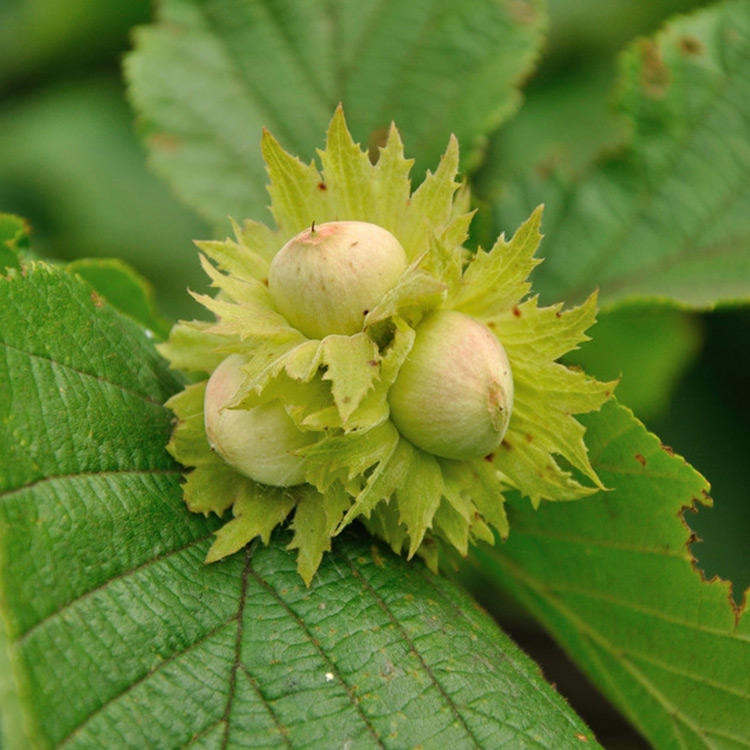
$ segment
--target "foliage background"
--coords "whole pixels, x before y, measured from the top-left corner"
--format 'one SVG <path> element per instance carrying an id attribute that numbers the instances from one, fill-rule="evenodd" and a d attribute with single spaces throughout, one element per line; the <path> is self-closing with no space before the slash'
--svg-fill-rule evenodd
<path id="1" fill-rule="evenodd" d="M 197 312 L 184 287 L 202 290 L 205 284 L 190 240 L 213 235 L 215 229 L 186 209 L 147 168 L 145 153 L 135 134 L 132 111 L 125 99 L 120 66 L 132 26 L 150 21 L 150 5 L 140 0 L 125 4 L 96 3 L 91 0 L 11 0 L 0 7 L 0 208 L 27 217 L 34 229 L 34 249 L 42 256 L 68 260 L 90 256 L 122 257 L 153 282 L 163 311 L 170 316 L 189 316 Z M 702 540 L 692 548 L 708 578 L 716 574 L 734 581 L 736 594 L 750 585 L 750 563 L 741 546 L 750 524 L 744 466 L 750 449 L 750 398 L 746 375 L 750 368 L 750 349 L 737 346 L 750 328 L 750 312 L 728 309 L 699 314 L 637 306 L 606 315 L 595 332 L 599 340 L 580 353 L 577 359 L 601 379 L 623 375 L 619 396 L 666 442 L 673 446 L 712 481 L 715 506 L 690 517 L 690 525 Z M 581 0 L 551 0 L 548 40 L 539 67 L 524 88 L 524 105 L 516 116 L 489 139 L 486 164 L 472 176 L 479 200 L 488 202 L 503 183 L 529 169 L 563 163 L 574 170 L 582 169 L 604 149 L 615 150 L 623 137 L 623 123 L 608 105 L 616 73 L 615 56 L 634 36 L 653 32 L 665 17 L 700 4 L 683 0 L 635 3 L 624 0 L 595 4 Z M 595 693 L 573 676 L 564 656 L 520 609 L 499 603 L 468 570 L 465 579 L 501 623 L 544 667 L 546 675 L 569 699 L 606 747 L 640 747 L 642 742 Z M 483 236 L 516 228 L 512 220 L 497 214 L 480 226 Z"/>

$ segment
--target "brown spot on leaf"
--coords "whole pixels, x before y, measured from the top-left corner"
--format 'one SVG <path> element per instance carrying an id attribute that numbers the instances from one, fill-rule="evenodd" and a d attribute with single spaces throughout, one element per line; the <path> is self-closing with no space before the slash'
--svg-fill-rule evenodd
<path id="1" fill-rule="evenodd" d="M 377 367 L 378 365 L 378 361 L 373 359 L 368 361 L 368 365 L 372 366 L 373 367 Z"/>
<path id="2" fill-rule="evenodd" d="M 181 139 L 171 133 L 163 132 L 156 132 L 149 135 L 148 140 L 149 147 L 168 152 L 173 152 L 178 150 L 182 145 Z"/>
<path id="3" fill-rule="evenodd" d="M 495 454 L 496 453 L 492 452 L 488 454 L 484 457 L 484 459 L 485 461 L 492 462 L 495 456 Z"/>
<path id="4" fill-rule="evenodd" d="M 668 455 L 673 456 L 675 455 L 674 452 L 673 448 L 670 446 L 665 444 L 661 444 L 661 447 Z"/>
<path id="5" fill-rule="evenodd" d="M 318 186 L 317 186 L 320 191 L 326 191 L 327 189 L 327 185 L 323 182 L 322 181 L 318 183 Z"/>
<path id="6" fill-rule="evenodd" d="M 504 439 L 501 444 L 503 448 L 504 448 L 508 451 L 511 451 L 513 447 L 507 439 Z"/>
<path id="7" fill-rule="evenodd" d="M 521 311 L 518 306 L 514 306 L 512 311 L 514 316 L 518 318 L 522 315 Z"/>
<path id="8" fill-rule="evenodd" d="M 671 72 L 664 62 L 661 51 L 656 43 L 650 39 L 642 39 L 639 43 L 639 50 L 642 62 L 641 75 L 641 83 L 645 94 L 651 98 L 656 99 L 663 99 L 671 82 Z"/>
<path id="9" fill-rule="evenodd" d="M 589 740 L 588 739 L 585 735 L 581 733 L 577 733 L 576 736 L 577 739 L 583 742 L 587 742 Z"/>
<path id="10" fill-rule="evenodd" d="M 530 433 L 526 433 L 525 437 L 527 442 L 531 443 L 533 440 L 533 438 L 531 434 Z"/>
<path id="11" fill-rule="evenodd" d="M 681 51 L 686 54 L 692 55 L 696 55 L 703 52 L 703 46 L 700 40 L 693 37 L 685 36 L 680 39 L 679 43 Z"/>
<path id="12" fill-rule="evenodd" d="M 646 465 L 646 461 L 645 457 L 641 454 L 637 453 L 636 455 L 635 453 L 635 458 L 641 465 L 645 467 Z"/>
<path id="13" fill-rule="evenodd" d="M 270 285 L 269 284 L 268 278 L 264 278 L 262 281 L 262 283 L 266 286 Z"/>
<path id="14" fill-rule="evenodd" d="M 529 24 L 533 23 L 536 17 L 536 12 L 533 4 L 524 0 L 512 0 L 506 7 L 511 17 L 518 22 L 524 24 Z"/>
<path id="15" fill-rule="evenodd" d="M 104 299 L 96 291 L 92 290 L 91 293 L 91 299 L 95 307 L 100 308 L 104 306 Z"/>

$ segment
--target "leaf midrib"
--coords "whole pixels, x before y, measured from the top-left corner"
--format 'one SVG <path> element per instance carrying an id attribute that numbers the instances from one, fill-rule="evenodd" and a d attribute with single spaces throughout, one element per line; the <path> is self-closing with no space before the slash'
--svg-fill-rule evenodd
<path id="1" fill-rule="evenodd" d="M 109 386 L 124 393 L 131 395 L 151 405 L 157 406 L 163 410 L 163 402 L 155 398 L 140 392 L 132 388 L 110 380 L 101 376 L 82 370 L 74 366 L 56 359 L 50 356 L 35 353 L 16 346 L 5 341 L 0 341 L 5 348 L 15 351 L 26 356 L 30 359 L 37 359 L 47 363 L 54 368 L 55 366 L 74 373 L 85 378 L 89 378 Z"/>

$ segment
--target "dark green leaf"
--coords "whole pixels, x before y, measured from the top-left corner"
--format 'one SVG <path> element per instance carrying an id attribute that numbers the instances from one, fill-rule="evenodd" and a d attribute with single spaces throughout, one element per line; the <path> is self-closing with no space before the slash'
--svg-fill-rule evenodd
<path id="1" fill-rule="evenodd" d="M 217 524 L 184 509 L 178 469 L 163 449 L 170 433 L 170 415 L 161 402 L 178 387 L 137 324 L 114 311 L 73 275 L 38 263 L 0 282 L 0 333 L 5 356 L 0 361 L 0 587 L 1 656 L 0 697 L 4 743 L 11 747 L 341 747 L 572 747 L 595 746 L 593 737 L 531 663 L 457 587 L 391 555 L 366 536 L 348 533 L 338 538 L 308 590 L 297 575 L 295 557 L 277 541 L 208 566 L 203 561 Z"/>
<path id="2" fill-rule="evenodd" d="M 642 427 L 628 410 L 610 401 L 598 414 L 585 416 L 592 463 L 606 485 L 614 489 L 578 503 L 547 505 L 535 513 L 526 501 L 515 501 L 509 511 L 511 534 L 506 544 L 477 553 L 489 576 L 512 591 L 546 626 L 601 689 L 657 748 L 747 748 L 750 726 L 750 619 L 734 606 L 729 585 L 717 579 L 706 582 L 695 568 L 689 547 L 691 535 L 682 514 L 699 502 L 706 502 L 708 486 L 702 477 Z"/>
<path id="3" fill-rule="evenodd" d="M 159 6 L 159 23 L 137 32 L 137 50 L 125 62 L 133 100 L 140 114 L 154 165 L 188 203 L 214 222 L 225 221 L 226 216 L 261 218 L 268 200 L 265 189 L 266 177 L 258 147 L 263 125 L 273 132 L 285 148 L 309 161 L 339 100 L 343 103 L 354 138 L 374 149 L 383 142 L 391 119 L 400 127 L 408 154 L 416 158 L 415 174 L 419 180 L 427 167 L 434 169 L 452 131 L 458 136 L 470 164 L 477 161 L 484 136 L 510 114 L 518 104 L 517 85 L 536 57 L 545 16 L 538 0 L 466 0 L 414 0 L 407 2 L 360 0 L 290 2 L 286 0 L 163 0 Z"/>
<path id="4" fill-rule="evenodd" d="M 723 302 L 750 299 L 750 86 L 750 4 L 734 0 L 674 20 L 656 38 L 639 40 L 621 57 L 620 107 L 632 122 L 632 142 L 618 154 L 597 164 L 580 180 L 553 174 L 530 173 L 510 183 L 495 207 L 500 226 L 514 226 L 513 220 L 544 200 L 547 206 L 541 254 L 547 258 L 536 278 L 537 287 L 551 299 L 581 300 L 598 285 L 604 307 L 625 299 L 664 297 L 701 309 Z"/>

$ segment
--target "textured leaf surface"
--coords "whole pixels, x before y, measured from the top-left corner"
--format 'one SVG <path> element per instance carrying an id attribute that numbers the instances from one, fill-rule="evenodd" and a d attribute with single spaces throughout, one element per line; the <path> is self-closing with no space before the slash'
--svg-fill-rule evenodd
<path id="1" fill-rule="evenodd" d="M 595 745 L 592 735 L 540 676 L 537 669 L 460 590 L 351 533 L 337 539 L 309 590 L 300 580 L 293 555 L 276 542 L 209 566 L 202 563 L 217 524 L 185 510 L 177 467 L 162 448 L 169 436 L 171 415 L 161 402 L 179 387 L 136 324 L 91 297 L 91 287 L 68 273 L 37 265 L 0 282 L 0 410 L 0 693 L 5 747 L 321 747 L 332 743 L 357 747 L 578 747 Z"/>
<path id="2" fill-rule="evenodd" d="M 518 596 L 547 626 L 578 663 L 657 748 L 748 748 L 750 733 L 750 619 L 732 607 L 729 585 L 719 580 L 705 581 L 695 569 L 688 545 L 692 537 L 681 514 L 697 502 L 706 502 L 708 486 L 702 477 L 643 428 L 625 408 L 610 402 L 597 414 L 585 416 L 592 463 L 606 485 L 615 489 L 575 504 L 545 506 L 544 512 L 533 512 L 525 501 L 508 503 L 511 534 L 506 544 L 481 550 L 478 557 L 490 575 Z"/>
<path id="3" fill-rule="evenodd" d="M 598 287 L 603 307 L 628 298 L 667 297 L 693 307 L 706 308 L 719 302 L 750 299 L 750 80 L 750 5 L 742 1 L 720 4 L 672 22 L 656 38 L 639 40 L 621 57 L 620 107 L 631 121 L 632 142 L 617 155 L 603 161 L 580 180 L 570 180 L 555 173 L 543 179 L 530 174 L 510 184 L 496 205 L 496 216 L 501 226 L 512 226 L 541 200 L 547 204 L 545 262 L 539 269 L 534 283 L 547 299 L 579 300 Z"/>
<path id="4" fill-rule="evenodd" d="M 471 160 L 477 158 L 482 137 L 513 111 L 519 101 L 516 85 L 532 63 L 541 40 L 544 15 L 537 0 L 474 0 L 458 3 L 442 0 L 417 0 L 408 3 L 370 0 L 290 2 L 286 0 L 165 0 L 159 4 L 159 23 L 137 32 L 137 50 L 125 64 L 134 103 L 142 115 L 153 163 L 184 199 L 212 221 L 224 221 L 227 215 L 260 218 L 267 203 L 264 168 L 256 149 L 263 125 L 271 130 L 288 149 L 309 159 L 337 103 L 344 102 L 353 134 L 366 146 L 382 145 L 392 119 L 400 126 L 409 152 L 417 157 L 417 175 L 436 162 L 451 132 L 455 132 Z M 340 177 L 357 180 L 354 173 Z"/>

